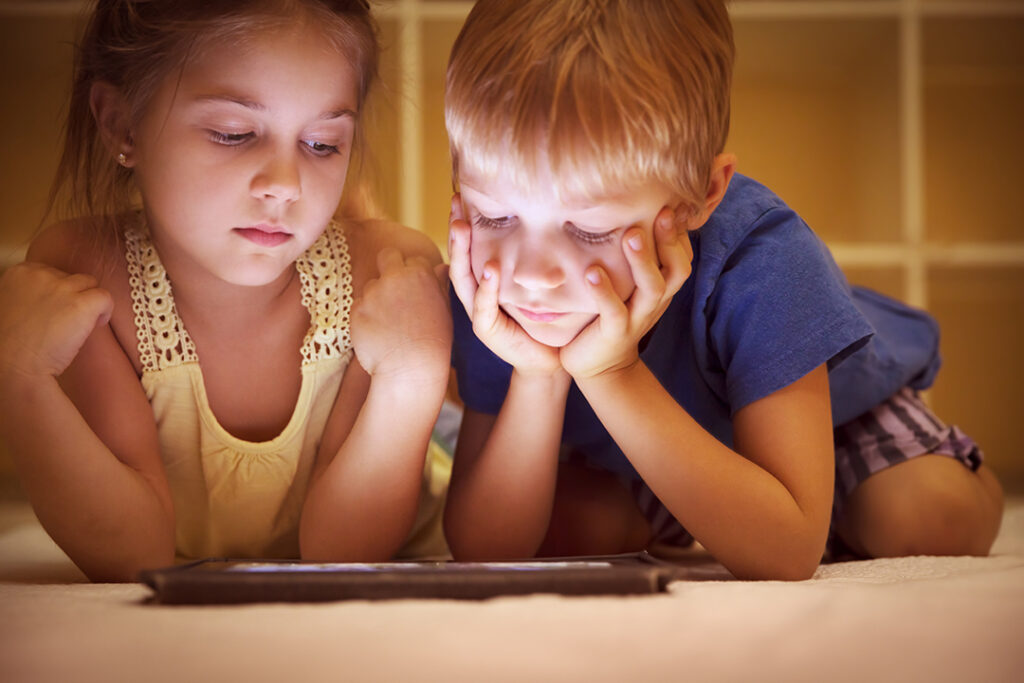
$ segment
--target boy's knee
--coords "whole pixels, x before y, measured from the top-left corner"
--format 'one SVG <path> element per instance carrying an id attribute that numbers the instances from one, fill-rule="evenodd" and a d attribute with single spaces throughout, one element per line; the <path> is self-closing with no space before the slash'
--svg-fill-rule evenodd
<path id="1" fill-rule="evenodd" d="M 841 530 L 844 536 L 853 535 L 853 545 L 875 558 L 917 555 L 986 555 L 997 533 L 1002 504 L 994 504 L 988 491 L 978 475 L 951 458 L 937 455 L 908 462 L 872 477 L 854 491 L 847 504 L 847 515 Z"/>

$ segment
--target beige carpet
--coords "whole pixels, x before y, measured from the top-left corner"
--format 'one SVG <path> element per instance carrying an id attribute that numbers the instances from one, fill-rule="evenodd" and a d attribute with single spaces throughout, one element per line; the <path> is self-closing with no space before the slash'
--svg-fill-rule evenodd
<path id="1" fill-rule="evenodd" d="M 167 607 L 144 603 L 150 591 L 142 585 L 90 584 L 46 536 L 25 504 L 0 505 L 0 681 L 499 681 L 1024 681 L 1024 498 L 1010 499 L 1003 527 L 990 558 L 920 557 L 823 565 L 812 580 L 796 583 L 721 580 L 676 582 L 664 596 L 622 598 L 566 598 L 550 596 L 493 599 L 485 602 L 409 601 L 215 607 Z M 722 575 L 707 563 L 705 575 Z"/>

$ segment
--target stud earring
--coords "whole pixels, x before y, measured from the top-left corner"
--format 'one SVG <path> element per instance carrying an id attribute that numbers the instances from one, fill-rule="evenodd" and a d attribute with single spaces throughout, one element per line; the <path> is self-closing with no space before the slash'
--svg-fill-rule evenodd
<path id="1" fill-rule="evenodd" d="M 116 158 L 118 163 L 119 164 L 124 167 L 127 167 L 127 158 L 126 154 L 122 152 L 118 154 Z"/>

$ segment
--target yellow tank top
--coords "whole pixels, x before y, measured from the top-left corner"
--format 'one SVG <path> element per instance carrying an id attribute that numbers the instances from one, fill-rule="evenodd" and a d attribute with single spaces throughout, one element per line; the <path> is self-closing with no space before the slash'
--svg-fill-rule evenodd
<path id="1" fill-rule="evenodd" d="M 301 388 L 292 416 L 283 431 L 270 441 L 250 442 L 234 437 L 219 424 L 210 408 L 195 348 L 175 308 L 169 280 L 151 241 L 143 231 L 130 231 L 126 235 L 126 256 L 142 372 L 141 382 L 154 411 L 161 453 L 173 499 L 176 522 L 176 553 L 181 557 L 237 557 L 298 558 L 298 522 L 317 449 L 343 375 L 353 355 L 349 325 L 352 291 L 349 255 L 343 229 L 334 223 L 295 264 L 301 283 L 302 301 L 309 311 L 311 324 L 302 346 Z M 432 442 L 427 461 L 416 524 L 400 557 L 446 555 L 440 516 L 451 466 L 445 453 Z"/>

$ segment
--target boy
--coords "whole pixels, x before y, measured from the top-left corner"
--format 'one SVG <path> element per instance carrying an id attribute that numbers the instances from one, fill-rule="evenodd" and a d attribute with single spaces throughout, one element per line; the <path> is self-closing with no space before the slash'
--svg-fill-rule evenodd
<path id="1" fill-rule="evenodd" d="M 869 291 L 850 288 L 822 243 L 797 216 L 761 184 L 735 174 L 736 158 L 722 151 L 727 137 L 733 44 L 725 3 L 712 0 L 482 0 L 475 5 L 453 48 L 448 70 L 446 116 L 458 193 L 452 202 L 450 249 L 456 335 L 454 359 L 466 413 L 460 434 L 446 513 L 446 534 L 456 558 L 627 552 L 656 544 L 685 545 L 695 539 L 738 577 L 798 579 L 812 575 L 830 538 L 864 556 L 987 553 L 1001 521 L 1001 490 L 973 441 L 955 427 L 945 427 L 915 395 L 931 384 L 938 368 L 937 329 L 930 317 Z"/>

